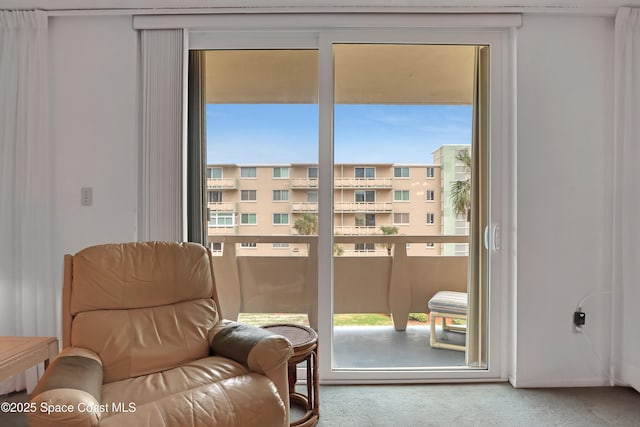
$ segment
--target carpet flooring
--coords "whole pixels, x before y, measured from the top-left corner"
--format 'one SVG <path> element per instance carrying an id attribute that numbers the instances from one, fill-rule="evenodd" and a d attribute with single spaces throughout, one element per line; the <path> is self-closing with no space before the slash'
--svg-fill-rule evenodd
<path id="1" fill-rule="evenodd" d="M 640 426 L 640 394 L 631 388 L 617 387 L 534 389 L 515 389 L 507 383 L 489 384 L 361 386 L 322 386 L 320 393 L 320 421 L 317 427 L 370 427 L 457 426 L 489 427 L 548 426 Z"/>
<path id="2" fill-rule="evenodd" d="M 506 383 L 489 384 L 382 385 L 332 386 L 320 386 L 320 420 L 317 427 L 446 427 L 450 426 L 461 427 L 517 427 L 574 426 L 578 427 L 605 426 L 640 426 L 640 394 L 633 389 L 620 387 L 533 389 L 515 389 Z M 26 423 L 22 415 L 0 413 L 0 427 L 25 427 Z M 26 393 L 17 393 L 9 396 L 0 396 L 0 401 L 26 401 Z M 295 407 L 292 411 L 292 420 L 301 415 Z"/>

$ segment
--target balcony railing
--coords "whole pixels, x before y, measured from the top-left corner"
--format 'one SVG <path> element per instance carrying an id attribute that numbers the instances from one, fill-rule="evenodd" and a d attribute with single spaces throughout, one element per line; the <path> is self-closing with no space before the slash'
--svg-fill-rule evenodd
<path id="1" fill-rule="evenodd" d="M 212 236 L 210 235 L 232 235 L 236 234 L 237 226 L 218 225 L 216 226 L 209 225 L 208 228 L 208 232 L 210 239 Z"/>
<path id="2" fill-rule="evenodd" d="M 343 177 L 334 177 L 334 187 L 337 188 L 392 188 L 393 184 L 393 178 L 388 177 L 374 178 L 355 178 L 351 177 L 347 178 Z"/>
<path id="3" fill-rule="evenodd" d="M 393 184 L 393 179 L 388 177 L 378 178 L 374 178 L 334 177 L 334 184 L 335 188 L 392 188 Z M 302 188 L 300 189 L 309 188 L 318 188 L 318 178 L 291 178 L 291 188 Z"/>
<path id="4" fill-rule="evenodd" d="M 237 210 L 236 208 L 236 204 L 232 202 L 208 202 L 208 207 L 210 210 L 222 212 L 233 212 Z"/>
<path id="5" fill-rule="evenodd" d="M 295 189 L 299 188 L 303 189 L 308 188 L 317 188 L 318 186 L 318 179 L 316 178 L 291 178 L 291 188 Z"/>
<path id="6" fill-rule="evenodd" d="M 467 292 L 467 256 L 407 256 L 406 243 L 468 243 L 468 236 L 418 236 L 382 235 L 378 236 L 334 236 L 334 242 L 340 245 L 358 243 L 393 244 L 392 255 L 351 256 L 343 254 L 334 256 L 334 313 L 391 313 L 396 330 L 405 330 L 410 312 L 426 312 L 426 303 L 437 292 L 443 290 Z M 237 236 L 209 235 L 209 242 L 223 243 L 222 256 L 213 257 L 215 279 L 224 317 L 235 320 L 240 312 L 261 313 L 307 313 L 312 327 L 317 327 L 318 311 L 318 236 Z M 238 256 L 235 245 L 239 243 L 286 243 L 308 246 L 307 256 Z"/>
<path id="7" fill-rule="evenodd" d="M 238 187 L 237 183 L 237 179 L 233 178 L 207 178 L 207 189 L 237 189 Z"/>
<path id="8" fill-rule="evenodd" d="M 291 206 L 292 212 L 297 213 L 304 213 L 308 212 L 313 213 L 317 213 L 318 209 L 318 203 L 316 202 L 293 202 Z"/>
<path id="9" fill-rule="evenodd" d="M 335 234 L 340 235 L 380 235 L 384 234 L 380 228 L 375 226 L 359 226 L 361 227 L 353 226 L 335 226 L 334 229 Z"/>
<path id="10" fill-rule="evenodd" d="M 348 212 L 389 213 L 393 212 L 393 202 L 347 202 L 335 201 L 334 204 L 334 212 L 339 213 L 344 212 Z"/>

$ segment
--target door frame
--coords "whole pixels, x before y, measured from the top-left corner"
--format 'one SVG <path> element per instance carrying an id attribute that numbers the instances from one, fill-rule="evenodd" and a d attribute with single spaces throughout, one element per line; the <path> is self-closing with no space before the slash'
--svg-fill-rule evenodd
<path id="1" fill-rule="evenodd" d="M 318 272 L 319 364 L 321 383 L 380 383 L 457 382 L 507 380 L 508 360 L 516 346 L 515 335 L 510 327 L 514 323 L 515 309 L 509 302 L 515 300 L 515 216 L 516 210 L 515 53 L 515 30 L 523 21 L 519 14 L 449 14 L 427 13 L 405 14 L 330 13 L 312 14 L 240 14 L 230 15 L 221 13 L 208 15 L 134 16 L 134 29 L 185 28 L 185 52 L 190 49 L 319 49 L 319 224 L 332 224 L 333 220 L 333 74 L 332 47 L 333 43 L 390 43 L 488 45 L 491 50 L 490 71 L 490 226 L 486 238 L 490 251 L 490 266 L 487 370 L 474 368 L 364 371 L 332 369 L 332 287 L 333 275 L 333 233 L 320 233 L 318 240 L 319 265 Z"/>
<path id="2" fill-rule="evenodd" d="M 507 379 L 507 307 L 509 284 L 513 284 L 515 259 L 511 258 L 512 236 L 502 230 L 510 230 L 514 215 L 515 185 L 514 90 L 515 68 L 512 54 L 516 35 L 511 29 L 471 30 L 408 28 L 387 28 L 380 30 L 348 30 L 322 31 L 319 35 L 319 109 L 320 113 L 319 198 L 319 224 L 333 224 L 333 100 L 334 82 L 332 45 L 343 43 L 362 43 L 486 45 L 490 47 L 490 70 L 489 217 L 490 224 L 485 239 L 489 254 L 488 352 L 486 369 L 468 368 L 378 369 L 374 370 L 336 369 L 332 367 L 333 261 L 333 233 L 320 233 L 318 245 L 318 301 L 320 378 L 323 383 L 394 383 L 483 381 Z"/>

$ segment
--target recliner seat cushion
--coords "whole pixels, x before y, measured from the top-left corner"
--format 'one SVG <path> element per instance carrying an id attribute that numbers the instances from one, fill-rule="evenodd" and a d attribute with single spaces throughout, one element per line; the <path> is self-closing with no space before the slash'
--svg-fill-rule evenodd
<path id="1" fill-rule="evenodd" d="M 215 356 L 205 357 L 165 371 L 109 383 L 102 386 L 102 402 L 110 407 L 112 403 L 133 402 L 138 406 L 160 399 L 168 395 L 179 393 L 205 385 L 244 375 L 250 373 L 246 367 L 229 359 Z"/>
<path id="2" fill-rule="evenodd" d="M 100 427 L 206 427 L 214 426 L 221 427 L 241 426 L 246 427 L 258 427 L 281 426 L 286 418 L 286 409 L 273 383 L 266 377 L 256 373 L 250 373 L 167 396 L 158 400 L 136 407 L 135 412 L 114 414 L 101 420 Z"/>

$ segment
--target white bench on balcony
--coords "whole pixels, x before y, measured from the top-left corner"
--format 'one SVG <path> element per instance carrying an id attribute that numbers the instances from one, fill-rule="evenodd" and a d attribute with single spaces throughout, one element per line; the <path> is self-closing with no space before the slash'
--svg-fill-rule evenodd
<path id="1" fill-rule="evenodd" d="M 445 291 L 439 291 L 429 300 L 428 305 L 430 324 L 430 346 L 434 348 L 440 348 L 461 351 L 465 351 L 465 346 L 439 341 L 436 334 L 436 317 L 442 317 L 442 326 L 443 332 L 449 331 L 456 332 L 466 332 L 467 310 L 467 293 L 463 292 Z M 464 320 L 465 325 L 447 325 L 447 319 L 455 319 Z"/>

